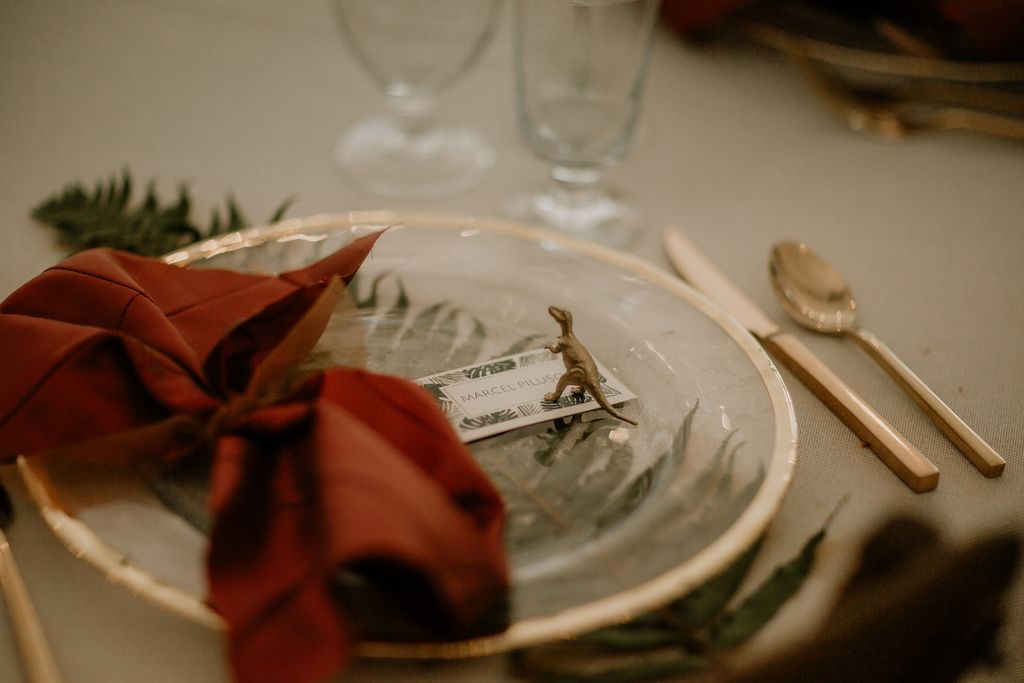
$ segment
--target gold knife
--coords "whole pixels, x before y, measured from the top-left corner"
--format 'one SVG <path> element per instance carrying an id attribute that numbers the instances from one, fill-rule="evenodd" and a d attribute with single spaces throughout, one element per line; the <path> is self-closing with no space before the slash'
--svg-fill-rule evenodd
<path id="1" fill-rule="evenodd" d="M 60 683 L 61 677 L 44 632 L 10 548 L 9 542 L 3 530 L 13 514 L 11 501 L 2 481 L 0 479 L 0 584 L 18 650 L 21 657 L 24 674 L 28 683 Z"/>
<path id="2" fill-rule="evenodd" d="M 663 231 L 663 246 L 669 260 L 681 276 L 740 322 L 778 360 L 793 373 L 814 393 L 913 491 L 920 493 L 934 489 L 938 485 L 939 472 L 936 466 L 923 455 L 795 337 L 784 332 L 719 270 L 695 245 L 678 230 L 670 228 Z"/>

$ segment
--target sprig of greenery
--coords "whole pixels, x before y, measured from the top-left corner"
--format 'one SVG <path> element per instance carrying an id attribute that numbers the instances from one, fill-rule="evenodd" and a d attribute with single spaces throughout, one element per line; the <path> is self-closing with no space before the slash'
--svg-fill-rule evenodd
<path id="1" fill-rule="evenodd" d="M 46 199 L 33 209 L 32 217 L 57 229 L 60 243 L 74 252 L 95 247 L 110 247 L 149 256 L 161 255 L 196 241 L 249 227 L 250 223 L 232 196 L 228 196 L 224 211 L 213 208 L 209 226 L 202 227 L 190 218 L 192 203 L 186 184 L 179 185 L 177 199 L 163 206 L 157 194 L 154 180 L 148 182 L 141 204 L 131 206 L 134 185 L 130 172 L 125 168 L 119 178 L 115 175 L 104 181 L 99 181 L 91 191 L 78 182 L 70 184 L 59 193 Z M 275 222 L 281 219 L 295 199 L 287 198 L 275 211 L 268 222 Z"/>
<path id="2" fill-rule="evenodd" d="M 777 612 L 800 588 L 811 570 L 817 549 L 827 533 L 824 526 L 807 540 L 797 555 L 778 567 L 768 579 L 733 609 L 728 610 L 761 547 L 760 540 L 721 573 L 689 594 L 660 610 L 643 615 L 627 623 L 590 632 L 574 640 L 519 651 L 513 659 L 513 671 L 519 678 L 567 683 L 628 683 L 653 680 L 710 670 L 723 654 L 747 640 L 769 622 Z"/>

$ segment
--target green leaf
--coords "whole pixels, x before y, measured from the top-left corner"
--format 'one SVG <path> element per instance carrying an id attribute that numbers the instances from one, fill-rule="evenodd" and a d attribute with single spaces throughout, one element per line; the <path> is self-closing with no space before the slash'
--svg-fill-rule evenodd
<path id="1" fill-rule="evenodd" d="M 227 199 L 227 206 L 229 214 L 229 218 L 228 227 L 229 231 L 237 231 L 247 226 L 248 222 L 232 195 L 229 195 Z"/>
<path id="2" fill-rule="evenodd" d="M 662 609 L 641 615 L 630 622 L 597 630 L 556 646 L 543 646 L 520 653 L 519 668 L 525 677 L 547 681 L 570 681 L 592 683 L 653 680 L 688 671 L 706 670 L 714 664 L 719 654 L 743 642 L 770 621 L 784 603 L 802 586 L 810 571 L 817 551 L 833 515 L 804 545 L 796 556 L 778 568 L 770 578 L 732 612 L 723 612 L 739 590 L 763 544 L 763 536 L 721 573 L 687 595 Z"/>
<path id="3" fill-rule="evenodd" d="M 441 301 L 433 304 L 421 310 L 414 318 L 396 342 L 397 348 L 418 348 L 420 339 L 426 339 L 436 323 L 437 318 L 443 309 L 448 305 L 448 301 Z"/>
<path id="4" fill-rule="evenodd" d="M 366 346 L 370 349 L 387 350 L 397 343 L 399 338 L 396 333 L 406 325 L 410 310 L 409 299 L 402 278 L 397 276 L 394 281 L 398 290 L 394 301 L 388 309 L 382 312 L 378 311 L 374 326 L 366 335 Z M 383 273 L 374 279 L 370 297 L 374 309 L 377 303 L 378 289 L 381 282 L 389 273 Z"/>
<path id="5" fill-rule="evenodd" d="M 731 477 L 731 472 L 726 468 L 729 464 L 729 448 L 730 442 L 737 433 L 736 429 L 726 435 L 719 445 L 707 466 L 702 469 L 699 475 L 688 488 L 687 494 L 676 507 L 674 513 L 679 516 L 688 518 L 696 512 L 704 508 L 709 504 L 714 502 L 719 483 L 723 477 Z M 677 459 L 681 461 L 685 452 L 687 442 L 689 437 L 687 426 L 684 419 L 684 426 L 678 431 L 686 435 L 675 440 L 673 446 L 677 453 Z M 696 406 L 687 417 L 689 420 Z"/>
<path id="6" fill-rule="evenodd" d="M 729 648 L 744 642 L 769 621 L 781 607 L 803 584 L 813 564 L 818 546 L 824 538 L 826 531 L 823 527 L 806 542 L 798 555 L 776 569 L 773 575 L 732 612 L 720 621 L 712 631 L 711 640 L 718 648 Z"/>
<path id="7" fill-rule="evenodd" d="M 596 529 L 601 530 L 626 518 L 646 500 L 661 470 L 668 460 L 668 455 L 663 453 L 653 465 L 647 468 L 635 477 L 622 493 L 605 508 L 598 516 L 595 522 Z"/>
<path id="8" fill-rule="evenodd" d="M 679 644 L 679 634 L 674 630 L 665 626 L 662 619 L 653 624 L 642 623 L 638 620 L 624 625 L 603 628 L 583 635 L 579 640 L 618 650 L 640 650 Z"/>
<path id="9" fill-rule="evenodd" d="M 283 219 L 284 215 L 290 207 L 296 203 L 298 197 L 292 196 L 282 201 L 282 202 L 273 213 L 267 222 L 272 223 L 276 223 Z"/>
<path id="10" fill-rule="evenodd" d="M 465 314 L 460 309 L 454 308 L 449 310 L 429 331 L 419 351 L 419 362 L 421 367 L 436 370 L 447 370 L 457 366 L 448 365 L 446 361 L 450 353 L 459 330 L 459 321 Z"/>
<path id="11" fill-rule="evenodd" d="M 212 210 L 210 224 L 204 227 L 195 223 L 190 217 L 192 201 L 187 184 L 179 185 L 176 199 L 165 205 L 159 200 L 153 179 L 148 182 L 141 202 L 132 208 L 131 202 L 134 183 L 128 170 L 124 168 L 119 178 L 116 174 L 99 182 L 89 191 L 80 183 L 69 184 L 60 192 L 39 203 L 31 213 L 35 219 L 56 229 L 59 242 L 73 252 L 95 247 L 109 247 L 151 256 L 157 256 L 185 246 L 195 241 L 229 231 L 247 227 L 248 221 L 232 196 L 227 199 L 228 221 L 223 221 L 218 210 Z M 272 220 L 278 220 L 291 202 L 290 198 L 279 207 Z"/>
<path id="12" fill-rule="evenodd" d="M 619 425 L 616 420 L 602 418 L 586 423 L 577 414 L 566 427 L 561 420 L 552 421 L 546 432 L 533 434 L 537 444 L 534 459 L 540 468 L 529 467 L 519 468 L 502 463 L 494 467 L 492 473 L 504 495 L 511 519 L 526 517 L 531 521 L 518 527 L 514 538 L 510 538 L 510 552 L 549 539 L 554 535 L 566 535 L 576 530 L 587 533 L 591 532 L 595 507 L 606 504 L 609 493 L 617 488 L 630 471 L 634 455 L 628 444 L 617 444 L 604 436 Z"/>
<path id="13" fill-rule="evenodd" d="M 737 592 L 754 561 L 763 543 L 763 535 L 722 572 L 668 607 L 680 621 L 690 628 L 703 627 L 721 612 Z"/>
<path id="14" fill-rule="evenodd" d="M 697 652 L 705 650 L 707 646 L 707 636 L 701 629 L 714 619 L 735 595 L 749 571 L 763 543 L 763 536 L 721 573 L 662 610 L 644 615 L 628 623 L 605 628 L 583 635 L 580 640 L 619 650 L 638 650 L 673 645 Z"/>
<path id="15" fill-rule="evenodd" d="M 486 337 L 486 330 L 482 322 L 473 315 L 473 327 L 467 339 L 454 349 L 445 364 L 449 367 L 456 368 L 468 365 L 476 361 L 481 353 Z"/>
<path id="16" fill-rule="evenodd" d="M 364 308 L 375 309 L 378 304 L 378 293 L 381 282 L 391 274 L 389 270 L 376 275 L 370 286 L 370 290 L 364 298 L 359 295 L 363 278 L 357 274 L 355 278 L 351 281 L 349 286 L 352 291 L 358 308 Z"/>
<path id="17" fill-rule="evenodd" d="M 398 296 L 390 312 L 393 313 L 404 313 L 409 308 L 410 304 L 409 298 L 403 281 L 401 277 L 397 277 Z"/>
<path id="18" fill-rule="evenodd" d="M 672 447 L 672 452 L 676 456 L 678 464 L 682 462 L 685 455 L 686 448 L 692 428 L 693 421 L 700 404 L 699 399 L 696 399 L 694 405 L 685 417 L 681 426 L 677 431 L 673 438 Z"/>

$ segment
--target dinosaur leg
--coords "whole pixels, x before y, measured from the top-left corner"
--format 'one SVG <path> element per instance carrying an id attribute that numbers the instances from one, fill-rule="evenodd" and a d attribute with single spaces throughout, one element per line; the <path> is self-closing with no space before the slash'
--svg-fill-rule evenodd
<path id="1" fill-rule="evenodd" d="M 586 372 L 582 369 L 577 367 L 573 367 L 564 374 L 568 385 L 572 386 L 571 393 L 576 396 L 582 395 L 586 392 L 587 378 Z"/>
<path id="2" fill-rule="evenodd" d="M 567 387 L 572 379 L 570 372 L 565 372 L 560 378 L 554 391 L 545 395 L 543 399 L 546 402 L 556 402 L 558 399 Z"/>

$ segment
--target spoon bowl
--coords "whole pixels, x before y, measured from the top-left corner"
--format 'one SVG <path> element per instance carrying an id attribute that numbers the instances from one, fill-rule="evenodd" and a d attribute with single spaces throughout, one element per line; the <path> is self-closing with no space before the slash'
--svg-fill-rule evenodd
<path id="1" fill-rule="evenodd" d="M 798 324 L 820 333 L 851 336 L 918 404 L 943 432 L 985 476 L 994 477 L 1002 473 L 1006 462 L 901 360 L 873 334 L 857 326 L 857 303 L 841 273 L 827 261 L 815 253 L 805 243 L 781 242 L 773 246 L 769 262 L 769 270 L 773 287 L 784 309 Z"/>
<path id="2" fill-rule="evenodd" d="M 769 265 L 772 284 L 783 306 L 791 318 L 803 326 L 815 331 L 839 335 L 844 334 L 856 328 L 857 314 L 857 304 L 841 273 L 805 245 L 792 242 L 781 242 L 773 247 Z"/>

